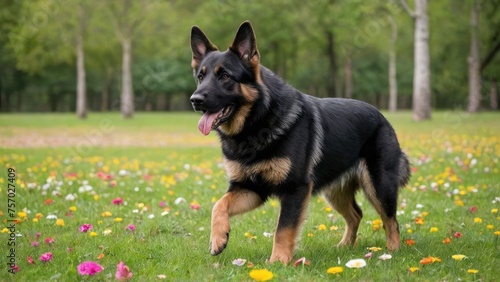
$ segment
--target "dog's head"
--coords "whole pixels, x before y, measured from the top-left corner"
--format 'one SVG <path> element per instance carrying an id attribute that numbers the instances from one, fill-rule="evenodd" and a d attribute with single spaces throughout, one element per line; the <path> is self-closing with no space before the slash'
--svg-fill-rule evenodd
<path id="1" fill-rule="evenodd" d="M 191 32 L 192 64 L 195 79 L 197 83 L 197 88 L 190 98 L 193 108 L 197 111 L 204 112 L 198 123 L 198 128 L 204 135 L 208 135 L 212 129 L 218 129 L 228 135 L 235 135 L 241 131 L 246 119 L 259 95 L 257 88 L 260 83 L 259 56 L 254 32 L 250 22 L 246 21 L 239 28 L 232 44 L 226 51 L 222 52 L 217 48 L 197 26 L 193 26 Z"/>

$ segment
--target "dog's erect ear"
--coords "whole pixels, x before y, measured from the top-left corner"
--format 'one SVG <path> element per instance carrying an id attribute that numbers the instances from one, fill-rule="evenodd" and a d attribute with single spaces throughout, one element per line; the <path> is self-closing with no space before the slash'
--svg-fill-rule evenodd
<path id="1" fill-rule="evenodd" d="M 249 21 L 244 21 L 241 25 L 238 30 L 232 45 L 228 48 L 235 53 L 243 60 L 247 61 L 254 66 L 259 64 L 259 53 L 257 48 L 255 34 L 253 30 L 252 26 Z"/>
<path id="2" fill-rule="evenodd" d="M 218 50 L 217 46 L 210 42 L 208 38 L 199 27 L 193 26 L 191 30 L 191 41 L 192 57 L 192 61 L 191 66 L 192 64 L 193 69 L 197 69 L 201 61 L 209 52 Z"/>

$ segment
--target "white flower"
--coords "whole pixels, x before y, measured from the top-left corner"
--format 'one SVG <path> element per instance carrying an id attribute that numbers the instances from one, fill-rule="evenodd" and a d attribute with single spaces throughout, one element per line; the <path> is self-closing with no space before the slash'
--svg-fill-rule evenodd
<path id="1" fill-rule="evenodd" d="M 50 215 L 47 215 L 46 219 L 57 219 L 57 216 L 52 214 L 48 214 Z"/>
<path id="2" fill-rule="evenodd" d="M 264 236 L 269 238 L 273 236 L 273 233 L 268 232 L 264 232 L 263 234 Z"/>
<path id="3" fill-rule="evenodd" d="M 233 260 L 232 264 L 238 266 L 243 266 L 246 262 L 247 260 L 245 259 L 240 258 Z"/>
<path id="4" fill-rule="evenodd" d="M 120 170 L 118 174 L 122 176 L 124 176 L 128 174 L 128 171 L 127 171 L 123 169 L 121 170 Z"/>
<path id="5" fill-rule="evenodd" d="M 77 197 L 77 195 L 75 194 L 68 194 L 65 198 L 65 200 L 70 201 L 74 201 Z"/>
<path id="6" fill-rule="evenodd" d="M 388 254 L 384 254 L 380 256 L 379 255 L 379 259 L 384 260 L 388 260 L 392 258 L 392 255 Z"/>
<path id="7" fill-rule="evenodd" d="M 156 216 L 154 214 L 150 214 L 148 217 L 148 218 L 152 219 Z"/>
<path id="8" fill-rule="evenodd" d="M 177 205 L 179 205 L 179 204 L 184 202 L 185 204 L 186 200 L 184 198 L 180 197 L 179 197 L 173 202 Z"/>
<path id="9" fill-rule="evenodd" d="M 190 165 L 188 164 L 184 164 L 184 169 L 186 170 L 190 170 Z"/>
<path id="10" fill-rule="evenodd" d="M 363 259 L 355 259 L 348 261 L 345 265 L 349 268 L 361 268 L 366 266 L 366 261 Z"/>
<path id="11" fill-rule="evenodd" d="M 417 203 L 416 208 L 419 209 L 423 208 L 423 205 L 422 204 L 418 204 Z"/>
<path id="12" fill-rule="evenodd" d="M 107 236 L 108 235 L 112 233 L 112 230 L 110 229 L 106 229 L 103 231 L 103 235 Z"/>
<path id="13" fill-rule="evenodd" d="M 169 214 L 169 212 L 167 211 L 165 211 L 161 213 L 161 216 L 164 216 Z"/>

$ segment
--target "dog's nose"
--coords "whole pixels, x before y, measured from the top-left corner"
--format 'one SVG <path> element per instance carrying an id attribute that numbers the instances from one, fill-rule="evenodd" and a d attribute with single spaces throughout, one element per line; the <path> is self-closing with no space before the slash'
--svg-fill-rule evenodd
<path id="1" fill-rule="evenodd" d="M 205 99 L 205 95 L 198 93 L 194 93 L 190 98 L 191 103 L 194 104 L 199 105 L 203 103 Z"/>

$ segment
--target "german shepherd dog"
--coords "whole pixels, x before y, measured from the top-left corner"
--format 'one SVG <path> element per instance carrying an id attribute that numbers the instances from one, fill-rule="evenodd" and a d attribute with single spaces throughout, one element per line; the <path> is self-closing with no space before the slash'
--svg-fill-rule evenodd
<path id="1" fill-rule="evenodd" d="M 250 22 L 246 21 L 239 27 L 232 45 L 222 53 L 197 26 L 193 26 L 191 32 L 192 64 L 197 87 L 190 100 L 195 110 L 203 112 L 197 127 L 206 136 L 213 130 L 218 133 L 222 145 L 223 161 L 229 180 L 229 188 L 223 197 L 216 202 L 212 210 L 210 251 L 212 255 L 218 255 L 225 249 L 228 242 L 230 229 L 230 217 L 247 212 L 260 206 L 270 197 L 279 198 L 281 206 L 270 262 L 280 261 L 286 264 L 291 262 L 311 195 L 322 193 L 327 202 L 344 217 L 347 225 L 339 245 L 353 245 L 363 213 L 355 200 L 356 191 L 361 187 L 370 202 L 381 216 L 386 235 L 388 251 L 397 250 L 400 244 L 399 229 L 396 214 L 398 190 L 408 182 L 410 175 L 408 159 L 401 149 L 392 126 L 376 108 L 361 101 L 338 98 L 316 98 L 302 93 L 288 84 L 268 69 L 261 65 L 254 32 Z"/>

